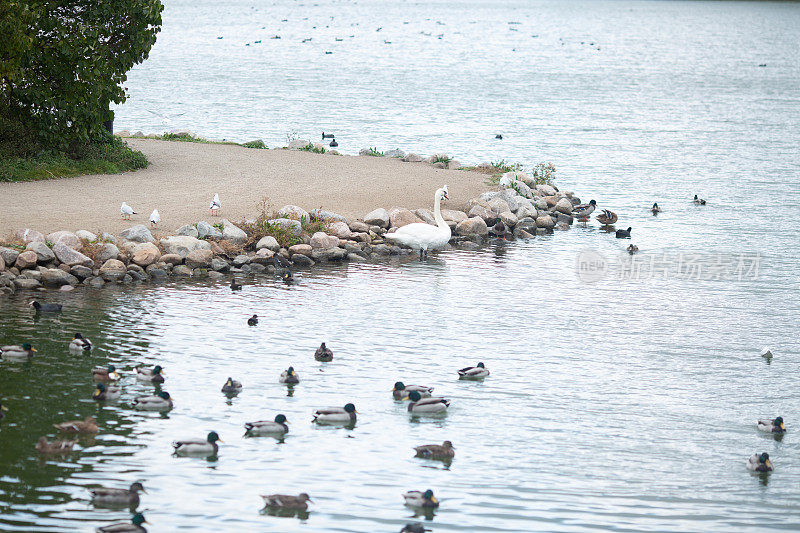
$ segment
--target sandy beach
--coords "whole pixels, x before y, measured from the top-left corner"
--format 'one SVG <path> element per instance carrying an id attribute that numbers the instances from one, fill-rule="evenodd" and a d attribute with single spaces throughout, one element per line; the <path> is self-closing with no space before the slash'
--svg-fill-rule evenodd
<path id="1" fill-rule="evenodd" d="M 361 217 L 376 207 L 432 208 L 434 189 L 446 184 L 450 187 L 450 206 L 459 206 L 486 190 L 486 176 L 478 173 L 437 169 L 425 163 L 405 163 L 397 159 L 365 156 L 334 156 L 297 151 L 248 149 L 239 146 L 136 139 L 127 139 L 130 146 L 145 153 L 151 163 L 147 169 L 116 175 L 91 175 L 57 180 L 0 184 L 0 235 L 5 235 L 15 229 L 29 227 L 45 233 L 62 229 L 117 233 L 133 224 L 147 224 L 150 213 L 157 208 L 162 218 L 160 229 L 165 234 L 185 224 L 210 219 L 208 207 L 213 193 L 219 193 L 222 205 L 221 216 L 236 221 L 256 215 L 258 204 L 265 196 L 276 210 L 286 204 L 295 204 L 308 210 L 319 207 L 337 212 L 349 218 Z M 130 221 L 121 220 L 119 208 L 124 200 L 138 212 Z"/>

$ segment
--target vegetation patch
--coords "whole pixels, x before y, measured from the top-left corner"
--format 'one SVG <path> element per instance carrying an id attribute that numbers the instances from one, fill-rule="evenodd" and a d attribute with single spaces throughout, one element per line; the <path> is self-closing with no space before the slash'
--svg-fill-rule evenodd
<path id="1" fill-rule="evenodd" d="M 384 152 L 378 150 L 377 147 L 369 147 L 364 154 L 364 155 L 376 157 L 382 157 L 384 156 Z"/>
<path id="2" fill-rule="evenodd" d="M 319 154 L 324 154 L 326 151 L 324 147 L 316 147 L 314 144 L 311 143 L 299 148 L 300 151 L 304 151 Z"/>

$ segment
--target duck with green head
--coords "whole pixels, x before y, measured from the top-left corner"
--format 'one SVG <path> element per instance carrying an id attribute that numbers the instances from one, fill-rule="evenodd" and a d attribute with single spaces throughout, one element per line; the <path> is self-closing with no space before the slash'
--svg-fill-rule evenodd
<path id="1" fill-rule="evenodd" d="M 20 345 L 12 345 L 0 346 L 0 356 L 6 360 L 10 360 L 23 361 L 31 359 L 37 351 L 31 344 L 26 342 Z"/>
<path id="2" fill-rule="evenodd" d="M 95 390 L 93 393 L 92 398 L 97 401 L 113 401 L 119 399 L 121 392 L 120 388 L 115 385 L 101 383 L 97 383 Z"/>
<path id="3" fill-rule="evenodd" d="M 748 459 L 747 468 L 751 471 L 764 473 L 773 471 L 773 465 L 769 457 L 768 453 L 765 452 L 760 454 L 755 454 Z"/>
<path id="4" fill-rule="evenodd" d="M 491 373 L 485 367 L 484 363 L 480 362 L 474 367 L 466 367 L 458 370 L 459 379 L 466 380 L 479 380 L 486 377 Z"/>
<path id="5" fill-rule="evenodd" d="M 286 434 L 289 430 L 288 424 L 286 416 L 282 414 L 277 414 L 273 421 L 263 421 L 249 422 L 245 424 L 246 432 L 245 436 L 281 435 Z"/>
<path id="6" fill-rule="evenodd" d="M 315 411 L 313 420 L 311 421 L 319 424 L 352 424 L 356 422 L 357 418 L 357 411 L 353 403 L 349 403 L 342 407 L 335 407 L 319 409 Z"/>
<path id="7" fill-rule="evenodd" d="M 432 490 L 429 489 L 423 492 L 419 491 L 410 491 L 404 494 L 405 503 L 407 506 L 421 508 L 435 508 L 439 506 L 439 503 Z"/>
<path id="8" fill-rule="evenodd" d="M 288 384 L 295 384 L 299 383 L 299 375 L 295 372 L 294 368 L 290 366 L 286 371 L 282 372 L 279 379 L 279 383 Z"/>
<path id="9" fill-rule="evenodd" d="M 416 391 L 420 393 L 421 397 L 425 398 L 431 396 L 433 389 L 432 387 L 413 385 L 405 385 L 403 382 L 399 381 L 394 384 L 392 391 L 395 400 L 403 400 L 401 399 L 406 398 L 411 391 Z"/>
<path id="10" fill-rule="evenodd" d="M 134 399 L 133 403 L 133 407 L 138 410 L 155 411 L 167 411 L 173 409 L 173 402 L 169 393 L 165 391 L 162 391 L 157 394 L 149 396 L 141 396 Z"/>
<path id="11" fill-rule="evenodd" d="M 165 382 L 165 374 L 162 367 L 160 365 L 156 365 L 151 369 L 140 367 L 136 367 L 136 376 L 139 381 L 155 383 L 160 384 Z"/>
<path id="12" fill-rule="evenodd" d="M 92 369 L 92 373 L 94 381 L 101 381 L 106 382 L 119 380 L 121 376 L 119 374 L 116 370 L 115 364 L 110 364 L 106 367 L 96 367 Z"/>
<path id="13" fill-rule="evenodd" d="M 654 216 L 661 212 L 662 212 L 662 210 L 658 205 L 657 203 L 654 203 L 651 209 L 651 211 Z"/>
<path id="14" fill-rule="evenodd" d="M 407 397 L 403 398 L 403 400 L 410 399 L 411 401 L 408 406 L 408 412 L 414 414 L 438 414 L 445 413 L 450 404 L 450 400 L 438 397 L 422 398 L 418 391 L 411 391 Z"/>
<path id="15" fill-rule="evenodd" d="M 219 447 L 217 442 L 223 442 L 215 431 L 211 431 L 207 436 L 206 440 L 199 440 L 201 439 L 192 440 L 176 441 L 172 443 L 175 455 L 188 456 L 209 456 L 217 454 Z"/>
<path id="16" fill-rule="evenodd" d="M 776 433 L 781 434 L 786 432 L 783 418 L 779 416 L 774 419 L 764 421 L 760 420 L 758 421 L 757 426 L 760 431 L 771 433 Z"/>
<path id="17" fill-rule="evenodd" d="M 141 525 L 147 522 L 141 513 L 137 513 L 133 515 L 130 523 L 117 523 L 102 527 L 98 527 L 96 530 L 97 533 L 146 533 L 147 530 Z"/>
<path id="18" fill-rule="evenodd" d="M 92 349 L 92 345 L 90 341 L 83 337 L 81 333 L 75 333 L 73 338 L 69 346 L 70 351 L 78 353 L 82 353 L 90 351 Z"/>

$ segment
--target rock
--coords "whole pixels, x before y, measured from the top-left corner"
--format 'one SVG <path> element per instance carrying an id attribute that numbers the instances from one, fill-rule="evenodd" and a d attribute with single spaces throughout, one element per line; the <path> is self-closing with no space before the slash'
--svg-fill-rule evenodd
<path id="1" fill-rule="evenodd" d="M 39 241 L 33 241 L 27 244 L 26 249 L 32 251 L 36 254 L 37 258 L 37 262 L 42 264 L 50 262 L 55 260 L 55 255 L 53 251 L 43 242 Z"/>
<path id="2" fill-rule="evenodd" d="M 92 242 L 97 241 L 98 238 L 96 234 L 93 233 L 86 230 L 79 230 L 74 233 L 80 240 L 85 241 Z"/>
<path id="3" fill-rule="evenodd" d="M 550 185 L 545 184 L 541 184 L 536 186 L 536 190 L 538 195 L 545 196 L 552 196 L 556 195 L 558 191 L 554 187 Z"/>
<path id="4" fill-rule="evenodd" d="M 145 267 L 157 262 L 161 259 L 161 252 L 155 244 L 151 243 L 139 243 L 131 250 L 132 262 L 142 267 Z"/>
<path id="5" fill-rule="evenodd" d="M 574 221 L 573 217 L 571 215 L 567 215 L 560 213 L 558 213 L 556 223 L 558 224 L 562 224 L 572 225 Z"/>
<path id="6" fill-rule="evenodd" d="M 443 209 L 442 211 L 441 209 L 442 217 L 445 221 L 453 221 L 457 223 L 467 219 L 468 217 L 466 213 L 457 210 Z"/>
<path id="7" fill-rule="evenodd" d="M 303 139 L 295 139 L 290 141 L 288 145 L 288 149 L 293 150 L 298 150 L 307 146 L 312 143 L 308 141 Z"/>
<path id="8" fill-rule="evenodd" d="M 173 276 L 180 277 L 191 277 L 193 272 L 192 269 L 185 265 L 178 265 L 174 267 L 173 272 Z"/>
<path id="9" fill-rule="evenodd" d="M 245 265 L 250 263 L 251 259 L 248 255 L 240 254 L 235 257 L 232 262 L 234 266 L 240 268 L 244 266 Z"/>
<path id="10" fill-rule="evenodd" d="M 298 206 L 294 205 L 285 205 L 277 213 L 279 217 L 300 220 L 304 217 L 306 221 L 310 220 L 310 216 L 308 212 Z"/>
<path id="11" fill-rule="evenodd" d="M 0 255 L 0 272 L 4 272 L 6 267 L 5 260 Z"/>
<path id="12" fill-rule="evenodd" d="M 361 255 L 360 255 L 356 253 L 349 252 L 347 255 L 346 259 L 349 261 L 354 262 L 362 262 L 367 261 L 367 259 Z"/>
<path id="13" fill-rule="evenodd" d="M 307 256 L 311 256 L 312 249 L 311 245 L 303 244 L 298 244 L 291 246 L 288 250 L 290 257 L 296 254 L 302 254 Z"/>
<path id="14" fill-rule="evenodd" d="M 210 249 L 194 249 L 185 257 L 185 265 L 191 269 L 200 268 L 206 268 L 210 267 L 214 258 L 213 253 Z"/>
<path id="15" fill-rule="evenodd" d="M 511 171 L 505 174 L 509 174 L 511 178 L 522 182 L 532 188 L 535 186 L 535 180 L 531 176 L 524 172 L 520 171 Z"/>
<path id="16" fill-rule="evenodd" d="M 161 244 L 167 254 L 174 254 L 178 255 L 182 258 L 185 258 L 193 250 L 201 249 L 210 250 L 212 245 L 208 242 L 189 236 L 171 236 L 161 240 Z"/>
<path id="17" fill-rule="evenodd" d="M 558 222 L 555 227 L 556 230 L 564 231 L 568 230 L 572 227 L 570 225 L 564 222 Z"/>
<path id="18" fill-rule="evenodd" d="M 89 285 L 94 288 L 98 288 L 102 287 L 105 283 L 105 282 L 101 277 L 97 276 L 98 277 L 94 277 L 89 280 Z"/>
<path id="19" fill-rule="evenodd" d="M 72 285 L 62 285 L 59 290 L 65 292 L 66 292 L 74 290 L 75 287 Z"/>
<path id="20" fill-rule="evenodd" d="M 517 223 L 515 226 L 514 231 L 523 230 L 535 232 L 536 228 L 536 222 L 533 218 L 527 217 L 519 218 Z"/>
<path id="21" fill-rule="evenodd" d="M 256 255 L 250 261 L 254 263 L 265 264 L 272 264 L 275 252 L 267 248 L 262 248 L 256 252 Z"/>
<path id="22" fill-rule="evenodd" d="M 431 225 L 437 225 L 433 214 L 430 210 L 425 208 L 420 208 L 422 209 L 418 209 L 411 211 L 424 222 Z"/>
<path id="23" fill-rule="evenodd" d="M 314 261 L 310 257 L 303 254 L 296 254 L 292 256 L 292 261 L 294 265 L 301 266 L 305 266 L 309 267 L 315 265 Z"/>
<path id="24" fill-rule="evenodd" d="M 333 212 L 320 209 L 313 209 L 309 214 L 312 220 L 317 221 L 334 221 L 347 222 L 346 217 Z"/>
<path id="25" fill-rule="evenodd" d="M 74 250 L 80 248 L 82 244 L 77 235 L 68 231 L 58 231 L 47 235 L 47 240 L 54 246 L 60 243 Z"/>
<path id="26" fill-rule="evenodd" d="M 390 218 L 387 209 L 379 208 L 372 211 L 364 216 L 364 222 L 369 225 L 378 226 L 382 228 L 388 228 L 390 223 Z"/>
<path id="27" fill-rule="evenodd" d="M 208 272 L 208 278 L 214 280 L 221 279 L 225 277 L 225 276 L 226 275 L 221 272 L 215 271 L 212 271 Z"/>
<path id="28" fill-rule="evenodd" d="M 226 271 L 230 268 L 228 263 L 224 260 L 220 258 L 214 257 L 210 263 L 210 268 L 214 271 L 218 272 L 222 272 Z"/>
<path id="29" fill-rule="evenodd" d="M 168 274 L 166 270 L 162 268 L 151 268 L 149 269 L 148 270 L 148 274 L 154 279 L 161 279 L 166 278 Z M 152 264 L 151 267 L 153 266 Z"/>
<path id="30" fill-rule="evenodd" d="M 35 289 L 41 286 L 41 284 L 38 280 L 18 277 L 13 282 L 14 286 L 18 289 L 25 290 L 30 290 Z"/>
<path id="31" fill-rule="evenodd" d="M 88 267 L 93 267 L 94 263 L 92 259 L 70 247 L 64 244 L 62 240 L 53 246 L 53 252 L 60 262 L 71 267 L 76 265 L 80 265 Z"/>
<path id="32" fill-rule="evenodd" d="M 546 214 L 543 214 L 536 218 L 536 224 L 537 228 L 545 228 L 549 229 L 554 227 L 555 223 L 551 216 Z"/>
<path id="33" fill-rule="evenodd" d="M 60 264 L 56 267 L 68 273 L 70 273 L 70 266 L 62 263 L 63 264 Z M 39 268 L 45 268 L 43 267 L 36 267 Z"/>
<path id="34" fill-rule="evenodd" d="M 144 269 L 140 266 L 132 263 L 127 265 L 127 269 L 128 273 L 134 272 L 143 273 Z"/>
<path id="35" fill-rule="evenodd" d="M 400 207 L 392 207 L 388 212 L 390 224 L 391 227 L 398 228 L 413 223 L 422 223 L 422 220 L 416 215 L 408 209 Z"/>
<path id="36" fill-rule="evenodd" d="M 201 221 L 196 224 L 196 229 L 198 233 L 197 238 L 202 239 L 221 239 L 223 235 L 221 231 L 207 222 L 205 221 Z"/>
<path id="37" fill-rule="evenodd" d="M 547 210 L 548 208 L 548 204 L 543 198 L 539 198 L 534 200 L 534 204 L 537 210 Z"/>
<path id="38" fill-rule="evenodd" d="M 99 248 L 95 254 L 93 254 L 96 258 L 97 262 L 100 264 L 104 263 L 110 259 L 118 259 L 120 252 L 118 248 L 115 244 L 111 243 L 103 243 Z"/>
<path id="39" fill-rule="evenodd" d="M 20 273 L 19 277 L 25 279 L 34 279 L 40 282 L 42 277 L 42 272 L 38 270 L 25 270 Z"/>
<path id="40" fill-rule="evenodd" d="M 446 163 L 439 161 L 436 162 L 432 163 L 432 165 L 434 168 L 443 169 L 447 168 Z"/>
<path id="41" fill-rule="evenodd" d="M 103 232 L 99 238 L 100 241 L 116 244 L 118 244 L 118 239 L 114 236 L 106 232 Z"/>
<path id="42" fill-rule="evenodd" d="M 327 224 L 327 230 L 330 234 L 342 239 L 349 239 L 352 237 L 352 233 L 349 228 L 349 226 L 346 222 L 337 221 Z"/>
<path id="43" fill-rule="evenodd" d="M 280 246 L 276 239 L 272 236 L 267 235 L 261 238 L 256 245 L 256 250 L 267 249 L 276 252 L 280 249 Z"/>
<path id="44" fill-rule="evenodd" d="M 508 175 L 512 173 L 506 173 L 501 178 L 499 184 L 502 187 L 506 189 L 512 189 L 519 193 L 522 196 L 528 198 L 533 198 L 533 193 L 528 185 L 521 181 L 514 179 Z"/>
<path id="45" fill-rule="evenodd" d="M 482 217 L 475 216 L 456 224 L 456 233 L 460 235 L 488 235 L 488 228 L 486 223 Z"/>
<path id="46" fill-rule="evenodd" d="M 474 205 L 470 210 L 467 217 L 478 217 L 484 220 L 484 222 L 494 224 L 497 218 L 496 213 L 492 210 L 487 208 L 480 205 Z"/>
<path id="47" fill-rule="evenodd" d="M 323 232 L 317 232 L 311 237 L 310 244 L 311 248 L 317 250 L 324 250 L 332 248 L 337 247 L 339 243 L 339 238 L 335 236 L 331 236 Z"/>
<path id="48" fill-rule="evenodd" d="M 510 211 L 506 211 L 499 214 L 500 219 L 506 226 L 510 227 L 514 227 L 518 222 L 518 218 Z"/>
<path id="49" fill-rule="evenodd" d="M 277 218 L 267 221 L 271 224 L 281 226 L 288 229 L 291 235 L 299 237 L 302 233 L 302 226 L 300 221 L 284 218 Z"/>
<path id="50" fill-rule="evenodd" d="M 161 262 L 170 265 L 177 265 L 183 263 L 184 257 L 178 254 L 171 254 L 167 253 L 169 254 L 164 254 L 161 258 Z"/>
<path id="51" fill-rule="evenodd" d="M 70 272 L 72 275 L 81 280 L 83 280 L 92 276 L 92 269 L 86 266 L 80 264 L 71 267 Z"/>
<path id="52" fill-rule="evenodd" d="M 422 162 L 423 158 L 419 155 L 414 153 L 408 153 L 404 158 L 403 156 L 402 161 L 407 162 Z"/>
<path id="53" fill-rule="evenodd" d="M 560 199 L 558 196 L 545 196 L 544 199 L 547 205 L 547 209 L 554 208 Z"/>
<path id="54" fill-rule="evenodd" d="M 501 213 L 505 211 L 511 211 L 509 204 L 503 199 L 498 196 L 492 199 L 488 202 L 491 209 L 493 211 L 496 213 Z"/>
<path id="55" fill-rule="evenodd" d="M 355 233 L 368 233 L 370 230 L 370 226 L 364 222 L 358 221 L 351 221 L 347 224 L 350 230 Z"/>
<path id="56" fill-rule="evenodd" d="M 104 263 L 100 269 L 100 276 L 106 281 L 115 281 L 123 279 L 127 272 L 126 265 L 117 259 L 110 259 Z"/>
<path id="57" fill-rule="evenodd" d="M 190 236 L 195 238 L 199 238 L 199 233 L 197 229 L 194 225 L 188 224 L 183 226 L 176 231 L 176 235 L 183 236 Z"/>
<path id="58" fill-rule="evenodd" d="M 317 262 L 328 261 L 336 261 L 345 259 L 347 255 L 347 251 L 343 249 L 338 247 L 328 249 L 324 250 L 314 250 L 311 255 L 312 259 Z"/>
<path id="59" fill-rule="evenodd" d="M 561 198 L 555 205 L 555 210 L 561 213 L 568 215 L 572 213 L 573 206 L 571 201 L 567 198 Z"/>
<path id="60" fill-rule="evenodd" d="M 514 236 L 517 238 L 525 239 L 529 239 L 534 238 L 534 235 L 523 229 L 518 229 L 520 228 L 516 227 L 514 229 Z"/>
<path id="61" fill-rule="evenodd" d="M 394 158 L 398 158 L 402 159 L 406 156 L 405 152 L 399 149 L 391 149 L 393 150 L 388 150 L 384 153 L 384 157 Z"/>
<path id="62" fill-rule="evenodd" d="M 0 247 L 0 255 L 8 266 L 14 265 L 20 253 L 19 251 L 11 248 L 4 247 Z"/>
<path id="63" fill-rule="evenodd" d="M 538 215 L 537 209 L 530 203 L 522 204 L 515 212 L 518 219 L 528 217 L 534 218 L 535 219 Z"/>
<path id="64" fill-rule="evenodd" d="M 228 240 L 234 243 L 241 244 L 247 241 L 248 238 L 247 233 L 226 219 L 222 219 L 223 228 L 222 233 L 223 239 Z"/>
<path id="65" fill-rule="evenodd" d="M 26 229 L 16 230 L 13 234 L 14 239 L 19 240 L 25 243 L 36 242 L 45 242 L 45 238 L 43 234 L 37 231 L 27 228 Z"/>
<path id="66" fill-rule="evenodd" d="M 47 286 L 58 287 L 74 283 L 75 284 L 79 283 L 76 277 L 58 268 L 46 269 L 42 274 L 42 283 Z"/>
<path id="67" fill-rule="evenodd" d="M 120 235 L 127 240 L 135 242 L 156 242 L 150 231 L 146 226 L 139 224 L 122 231 Z"/>
<path id="68" fill-rule="evenodd" d="M 460 243 L 459 247 L 465 250 L 476 250 L 480 248 L 478 244 L 473 241 L 468 240 Z"/>
<path id="69" fill-rule="evenodd" d="M 461 168 L 462 166 L 461 162 L 457 160 L 453 159 L 447 163 L 447 168 L 451 170 L 456 170 Z"/>

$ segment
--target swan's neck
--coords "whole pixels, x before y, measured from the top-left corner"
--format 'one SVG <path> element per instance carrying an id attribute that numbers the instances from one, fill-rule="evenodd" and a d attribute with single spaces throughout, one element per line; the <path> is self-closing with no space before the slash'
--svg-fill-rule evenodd
<path id="1" fill-rule="evenodd" d="M 440 204 L 441 202 L 441 196 L 437 195 L 435 199 L 434 212 L 434 218 L 439 228 L 446 229 L 449 231 L 449 227 L 442 217 Z"/>

